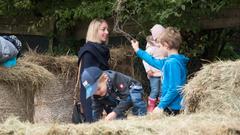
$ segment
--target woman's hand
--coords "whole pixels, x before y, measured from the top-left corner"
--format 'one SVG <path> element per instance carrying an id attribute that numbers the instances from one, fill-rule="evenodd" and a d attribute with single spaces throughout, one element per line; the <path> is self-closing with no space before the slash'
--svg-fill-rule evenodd
<path id="1" fill-rule="evenodd" d="M 135 40 L 131 40 L 131 43 L 132 47 L 136 53 L 139 49 L 139 42 Z"/>
<path id="2" fill-rule="evenodd" d="M 108 114 L 105 118 L 105 120 L 109 121 L 115 119 L 117 116 L 118 115 L 114 112 L 112 112 Z"/>

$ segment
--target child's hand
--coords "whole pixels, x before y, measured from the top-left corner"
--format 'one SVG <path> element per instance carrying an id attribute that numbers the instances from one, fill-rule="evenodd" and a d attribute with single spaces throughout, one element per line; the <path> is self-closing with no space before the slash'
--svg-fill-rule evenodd
<path id="1" fill-rule="evenodd" d="M 118 115 L 114 112 L 112 112 L 108 114 L 105 118 L 106 121 L 107 119 L 107 121 L 115 119 L 117 116 Z"/>
<path id="2" fill-rule="evenodd" d="M 153 71 L 151 70 L 150 69 L 147 73 L 148 78 L 152 77 L 153 75 Z"/>
<path id="3" fill-rule="evenodd" d="M 139 48 L 139 42 L 135 40 L 131 40 L 131 44 L 135 52 L 137 52 Z"/>

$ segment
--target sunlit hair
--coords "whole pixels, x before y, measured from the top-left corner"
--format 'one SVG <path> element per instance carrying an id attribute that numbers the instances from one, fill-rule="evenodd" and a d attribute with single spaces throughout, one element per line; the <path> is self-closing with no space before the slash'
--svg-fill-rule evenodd
<path id="1" fill-rule="evenodd" d="M 103 74 L 98 78 L 98 84 L 99 86 L 106 85 L 105 83 L 107 78 L 105 73 L 101 73 Z"/>
<path id="2" fill-rule="evenodd" d="M 86 38 L 86 42 L 90 41 L 91 42 L 102 43 L 102 42 L 99 37 L 98 35 L 98 31 L 100 27 L 100 25 L 104 22 L 108 23 L 103 19 L 94 19 L 94 21 L 93 19 L 89 25 Z M 108 41 L 104 42 L 107 43 L 107 42 Z"/>
<path id="3" fill-rule="evenodd" d="M 167 27 L 162 34 L 159 35 L 157 39 L 157 42 L 161 43 L 163 46 L 165 42 L 166 43 L 167 43 L 169 49 L 177 49 L 177 51 L 180 47 L 181 42 L 182 44 L 182 38 L 180 33 L 179 30 L 173 27 Z"/>
<path id="4" fill-rule="evenodd" d="M 99 84 L 100 83 L 104 81 L 105 79 L 105 74 L 103 73 L 98 79 Z"/>

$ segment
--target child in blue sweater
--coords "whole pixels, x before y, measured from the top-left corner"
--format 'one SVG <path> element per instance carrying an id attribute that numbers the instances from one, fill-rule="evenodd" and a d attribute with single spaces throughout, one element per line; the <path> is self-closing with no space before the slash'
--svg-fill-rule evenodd
<path id="1" fill-rule="evenodd" d="M 187 70 L 186 66 L 189 60 L 190 59 L 184 56 L 185 55 L 178 54 L 178 51 L 180 47 L 182 40 L 180 32 L 176 29 L 172 27 L 167 27 L 162 34 L 158 36 L 157 41 L 161 45 L 163 49 L 167 51 L 168 55 L 169 56 L 163 59 L 156 59 L 143 50 L 139 49 L 139 45 L 138 41 L 132 41 L 132 46 L 138 57 L 139 57 L 145 61 L 150 65 L 162 71 L 163 72 L 162 81 L 162 93 L 160 101 L 158 105 L 154 110 L 154 112 L 164 112 L 170 115 L 174 115 L 179 114 L 179 113 L 182 108 L 181 102 L 183 97 L 181 93 L 183 85 L 186 83 L 187 74 Z"/>

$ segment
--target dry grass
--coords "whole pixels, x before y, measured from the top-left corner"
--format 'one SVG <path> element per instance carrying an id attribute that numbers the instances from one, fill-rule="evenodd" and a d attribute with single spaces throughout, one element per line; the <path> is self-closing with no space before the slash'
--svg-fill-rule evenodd
<path id="1" fill-rule="evenodd" d="M 90 124 L 81 124 L 77 125 L 69 124 L 64 125 L 54 124 L 35 124 L 25 123 L 19 122 L 16 118 L 12 118 L 8 119 L 5 123 L 0 125 L 0 134 L 9 134 L 28 135 L 32 134 L 43 135 L 79 135 L 77 134 L 86 135 L 130 135 L 153 135 L 151 134 L 174 135 L 226 135 L 224 134 L 235 135 L 240 134 L 240 123 L 239 118 L 228 117 L 223 115 L 216 115 L 209 113 L 199 113 L 201 114 L 185 115 L 181 115 L 174 117 L 167 117 L 155 116 L 155 114 L 140 118 L 132 118 L 128 120 L 120 120 L 108 122 L 102 121 L 96 123 Z"/>
<path id="2" fill-rule="evenodd" d="M 78 66 L 77 64 L 78 58 L 74 56 L 53 56 L 45 54 L 39 54 L 31 50 L 29 52 L 25 53 L 23 58 L 22 59 L 23 61 L 35 63 L 36 64 L 42 66 L 54 74 L 66 79 L 70 78 L 78 76 L 77 75 Z M 110 49 L 110 54 L 111 57 L 109 62 L 110 68 L 110 69 L 118 71 L 129 75 L 133 75 L 134 71 L 133 64 L 134 56 L 130 47 L 126 46 L 121 46 L 123 47 L 114 48 Z"/>
<path id="3" fill-rule="evenodd" d="M 20 90 L 28 90 L 30 91 L 39 90 L 41 86 L 45 85 L 49 80 L 54 78 L 54 75 L 44 68 L 35 64 L 28 62 L 26 62 L 21 60 L 19 60 L 17 66 L 14 67 L 9 69 L 0 70 L 0 81 L 1 83 L 5 83 L 9 86 L 10 86 L 15 90 L 19 90 L 16 92 L 21 93 L 23 92 Z"/>
<path id="4" fill-rule="evenodd" d="M 240 65 L 240 61 L 230 61 L 222 62 L 221 61 L 203 66 L 202 70 L 196 73 L 195 77 L 190 80 L 188 84 L 187 83 L 183 90 L 185 97 L 185 113 L 194 112 L 214 112 L 229 115 L 236 115 L 240 116 L 240 98 L 239 100 L 240 94 L 240 71 L 239 69 Z"/>
<path id="5" fill-rule="evenodd" d="M 33 109 L 34 96 L 36 92 L 41 92 L 43 87 L 50 81 L 54 79 L 55 77 L 54 75 L 44 68 L 35 64 L 27 62 L 22 61 L 20 60 L 16 66 L 12 68 L 8 69 L 0 70 L 0 84 L 2 96 L 3 96 L 0 101 L 1 107 L 1 119 L 3 119 L 12 114 L 7 114 L 9 113 L 13 113 L 17 115 L 17 116 L 21 116 L 20 120 L 25 120 L 27 119 L 31 121 L 32 121 L 33 113 L 34 107 Z M 5 96 L 3 95 L 8 93 L 9 94 Z M 16 102 L 18 103 L 14 103 L 14 101 Z M 8 96 L 11 95 L 13 96 Z"/>
<path id="6" fill-rule="evenodd" d="M 130 47 L 131 46 L 120 46 L 122 47 L 118 47 L 110 49 L 110 56 L 111 56 L 110 60 L 109 64 L 110 62 L 110 69 L 121 72 L 128 75 L 133 76 L 134 76 L 134 56 L 135 56 Z"/>
<path id="7" fill-rule="evenodd" d="M 75 77 L 76 79 L 78 69 L 78 65 L 77 64 L 78 58 L 74 56 L 57 56 L 55 57 L 50 55 L 44 54 L 46 55 L 40 54 L 38 54 L 34 52 L 30 51 L 30 52 L 25 53 L 24 57 L 22 59 L 23 61 L 35 63 L 36 64 L 42 66 L 54 74 L 63 78 L 66 79 Z"/>

